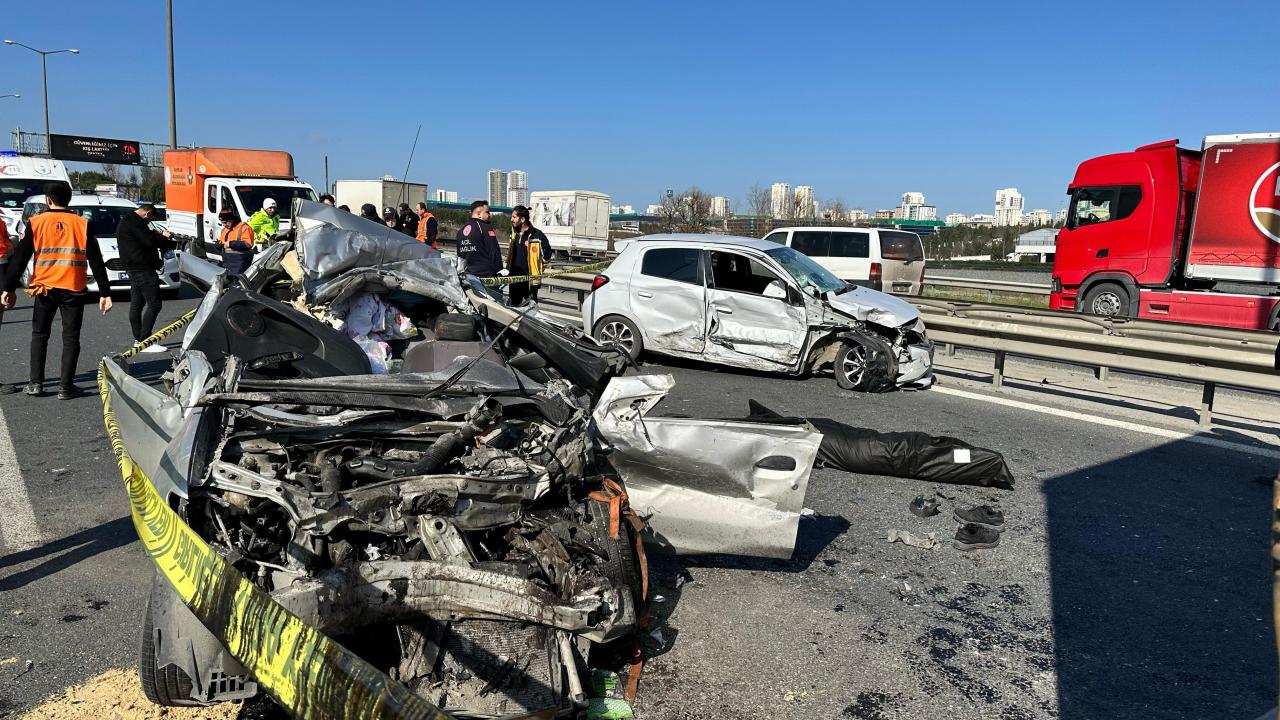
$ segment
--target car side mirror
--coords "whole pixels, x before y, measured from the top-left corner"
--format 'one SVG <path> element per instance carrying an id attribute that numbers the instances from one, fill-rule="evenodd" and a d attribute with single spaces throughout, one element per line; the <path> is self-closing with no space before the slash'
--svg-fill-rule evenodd
<path id="1" fill-rule="evenodd" d="M 776 280 L 768 283 L 762 292 L 763 296 L 775 299 L 786 300 L 787 296 L 786 290 L 782 283 Z"/>

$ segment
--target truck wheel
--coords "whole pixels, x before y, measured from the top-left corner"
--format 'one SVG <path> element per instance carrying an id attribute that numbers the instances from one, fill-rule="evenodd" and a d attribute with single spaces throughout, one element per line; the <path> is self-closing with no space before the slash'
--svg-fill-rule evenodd
<path id="1" fill-rule="evenodd" d="M 835 357 L 833 371 L 838 386 L 844 389 L 875 393 L 887 392 L 896 388 L 897 363 L 891 346 L 881 338 L 867 335 L 855 335 L 845 339 Z"/>
<path id="2" fill-rule="evenodd" d="M 1082 312 L 1089 314 L 1106 317 L 1130 317 L 1129 307 L 1130 303 L 1129 294 L 1122 285 L 1112 283 L 1102 283 L 1093 287 L 1085 294 L 1081 307 Z"/>
<path id="3" fill-rule="evenodd" d="M 637 360 L 643 348 L 643 343 L 639 329 L 630 321 L 618 315 L 610 315 L 598 322 L 593 335 L 595 339 L 603 344 L 612 344 L 623 348 L 633 362 Z"/>
<path id="4" fill-rule="evenodd" d="M 158 668 L 154 644 L 154 633 L 152 600 L 149 596 L 145 608 L 141 642 L 138 660 L 139 677 L 144 694 L 151 702 L 157 705 L 173 707 L 201 707 L 204 705 L 191 698 L 193 686 L 191 679 L 178 667 L 171 665 Z"/>

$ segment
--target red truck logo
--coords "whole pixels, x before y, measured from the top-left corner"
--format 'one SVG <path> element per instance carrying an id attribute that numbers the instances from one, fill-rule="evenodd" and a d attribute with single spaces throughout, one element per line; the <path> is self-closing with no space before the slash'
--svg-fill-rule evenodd
<path id="1" fill-rule="evenodd" d="M 1250 199 L 1250 212 L 1254 223 L 1258 230 L 1275 242 L 1280 242 L 1280 161 L 1270 166 L 1258 179 L 1253 187 Z"/>

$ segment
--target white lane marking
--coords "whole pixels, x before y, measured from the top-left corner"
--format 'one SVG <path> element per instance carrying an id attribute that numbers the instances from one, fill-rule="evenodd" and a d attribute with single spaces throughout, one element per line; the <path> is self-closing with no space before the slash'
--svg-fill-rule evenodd
<path id="1" fill-rule="evenodd" d="M 988 395 L 942 386 L 934 386 L 930 391 L 1054 416 L 1070 420 L 1117 428 L 1174 440 L 1185 440 L 1228 450 L 1248 453 L 1269 458 L 1280 459 L 1280 448 L 1262 448 L 1246 444 L 1227 441 L 1197 433 L 1143 425 L 1138 423 L 1098 416 L 1010 399 Z"/>
<path id="2" fill-rule="evenodd" d="M 28 495 L 10 433 L 2 410 L 0 410 L 0 545 L 9 553 L 40 546 L 43 542 L 30 499 Z"/>

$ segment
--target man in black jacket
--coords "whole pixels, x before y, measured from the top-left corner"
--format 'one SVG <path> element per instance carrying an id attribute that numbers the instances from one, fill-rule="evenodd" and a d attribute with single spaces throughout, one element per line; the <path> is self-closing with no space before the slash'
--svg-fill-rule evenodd
<path id="1" fill-rule="evenodd" d="M 136 344 L 152 334 L 154 325 L 162 306 L 159 273 L 163 266 L 162 252 L 175 246 L 168 231 L 158 232 L 151 229 L 150 224 L 157 210 L 152 203 L 144 203 L 133 212 L 127 214 L 120 220 L 117 230 L 117 236 L 120 258 L 130 278 L 131 296 L 129 316 L 132 331 Z M 142 352 L 155 353 L 164 353 L 167 349 L 158 343 L 147 348 Z"/>
<path id="2" fill-rule="evenodd" d="M 490 213 L 488 202 L 481 200 L 471 202 L 471 217 L 457 233 L 457 255 L 465 264 L 465 272 L 481 278 L 487 278 L 507 274 L 503 267 L 500 246 L 496 238 L 496 234 L 489 223 Z M 487 286 L 488 292 L 497 299 L 502 300 L 501 290 L 495 286 Z"/>
<path id="3" fill-rule="evenodd" d="M 522 205 L 518 205 L 513 208 L 511 216 L 512 234 L 507 263 L 510 274 L 514 276 L 540 276 L 544 273 L 546 259 L 552 252 L 548 239 L 542 231 L 530 223 L 530 209 Z M 509 284 L 509 304 L 513 307 L 523 305 L 528 298 L 537 301 L 540 282 L 536 280 Z"/>

